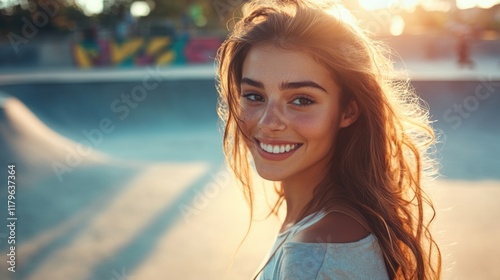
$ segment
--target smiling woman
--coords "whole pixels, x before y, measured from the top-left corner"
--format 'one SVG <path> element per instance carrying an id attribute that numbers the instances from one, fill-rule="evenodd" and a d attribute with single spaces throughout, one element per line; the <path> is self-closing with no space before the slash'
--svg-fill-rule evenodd
<path id="1" fill-rule="evenodd" d="M 280 181 L 284 184 L 303 186 L 307 184 L 317 185 L 324 175 L 333 152 L 330 148 L 335 141 L 338 130 L 351 124 L 358 117 L 356 103 L 352 102 L 341 113 L 340 102 L 340 89 L 331 77 L 327 69 L 313 60 L 309 55 L 295 51 L 284 51 L 271 45 L 262 45 L 251 49 L 247 55 L 242 69 L 241 94 L 240 104 L 242 109 L 241 118 L 247 146 L 252 154 L 258 173 L 267 180 Z M 307 188 L 308 194 L 304 193 L 303 197 L 311 198 L 313 188 Z"/>
<path id="2" fill-rule="evenodd" d="M 435 279 L 440 277 L 440 252 L 429 231 L 429 224 L 434 215 L 434 208 L 422 190 L 423 185 L 435 170 L 428 152 L 434 141 L 433 131 L 429 124 L 428 113 L 405 83 L 392 80 L 393 72 L 381 46 L 366 36 L 354 23 L 342 6 L 328 1 L 256 0 L 245 4 L 242 17 L 218 52 L 219 114 L 224 123 L 224 149 L 228 162 L 241 182 L 252 208 L 253 195 L 250 172 L 251 160 L 259 176 L 278 183 L 278 198 L 272 212 L 276 214 L 282 202 L 286 202 L 286 217 L 263 267 L 255 275 L 260 279 Z"/>

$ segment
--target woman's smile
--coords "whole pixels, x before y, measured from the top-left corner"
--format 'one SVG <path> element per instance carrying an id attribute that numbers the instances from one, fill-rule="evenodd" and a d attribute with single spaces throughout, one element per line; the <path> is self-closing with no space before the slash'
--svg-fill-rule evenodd
<path id="1" fill-rule="evenodd" d="M 256 149 L 259 150 L 259 155 L 263 157 L 264 159 L 278 161 L 283 160 L 288 158 L 296 152 L 303 144 L 301 143 L 277 140 L 270 140 L 254 138 L 255 139 Z"/>

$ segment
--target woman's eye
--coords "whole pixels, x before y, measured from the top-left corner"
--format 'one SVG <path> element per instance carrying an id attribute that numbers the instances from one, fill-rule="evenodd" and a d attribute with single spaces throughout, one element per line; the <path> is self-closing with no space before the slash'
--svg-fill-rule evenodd
<path id="1" fill-rule="evenodd" d="M 292 102 L 292 104 L 300 106 L 305 106 L 310 105 L 314 103 L 314 101 L 308 98 L 302 97 L 301 97 L 294 99 Z"/>
<path id="2" fill-rule="evenodd" d="M 258 101 L 260 102 L 264 100 L 262 96 L 258 94 L 253 93 L 249 93 L 247 94 L 243 94 L 243 97 L 251 101 Z"/>

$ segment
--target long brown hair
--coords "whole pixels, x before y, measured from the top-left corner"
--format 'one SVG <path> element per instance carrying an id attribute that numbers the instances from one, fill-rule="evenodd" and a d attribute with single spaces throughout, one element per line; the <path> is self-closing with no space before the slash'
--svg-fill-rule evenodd
<path id="1" fill-rule="evenodd" d="M 408 81 L 395 76 L 385 47 L 370 38 L 340 4 L 323 1 L 286 0 L 276 1 L 254 0 L 243 6 L 243 18 L 236 23 L 230 35 L 220 48 L 217 56 L 218 66 L 219 115 L 224 125 L 223 146 L 227 161 L 244 188 L 245 195 L 252 211 L 254 197 L 250 180 L 250 165 L 239 118 L 239 90 L 243 63 L 247 53 L 254 46 L 270 44 L 281 48 L 306 52 L 330 71 L 332 78 L 341 87 L 341 106 L 355 99 L 362 113 L 354 124 L 340 130 L 335 143 L 335 155 L 331 161 L 329 173 L 314 190 L 314 197 L 302 212 L 302 216 L 309 212 L 333 207 L 334 201 L 341 200 L 360 213 L 369 224 L 381 247 L 390 279 L 439 279 L 441 271 L 441 258 L 439 249 L 430 232 L 429 226 L 435 215 L 434 207 L 422 189 L 423 184 L 434 175 L 436 170 L 431 151 L 435 137 L 429 121 L 428 111 L 410 87 Z M 278 198 L 272 210 L 275 214 L 284 199 L 282 190 L 277 188 Z"/>

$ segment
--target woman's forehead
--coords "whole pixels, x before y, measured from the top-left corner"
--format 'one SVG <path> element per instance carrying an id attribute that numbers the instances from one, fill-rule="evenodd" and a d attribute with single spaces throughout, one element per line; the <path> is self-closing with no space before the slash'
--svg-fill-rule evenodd
<path id="1" fill-rule="evenodd" d="M 249 78 L 255 80 L 260 80 L 261 82 L 270 81 L 282 82 L 285 81 L 291 81 L 308 80 L 325 83 L 333 83 L 332 75 L 322 64 L 318 62 L 308 53 L 301 51 L 282 48 L 271 45 L 264 45 L 260 46 L 255 46 L 250 49 L 245 58 L 242 69 L 242 78 Z"/>

